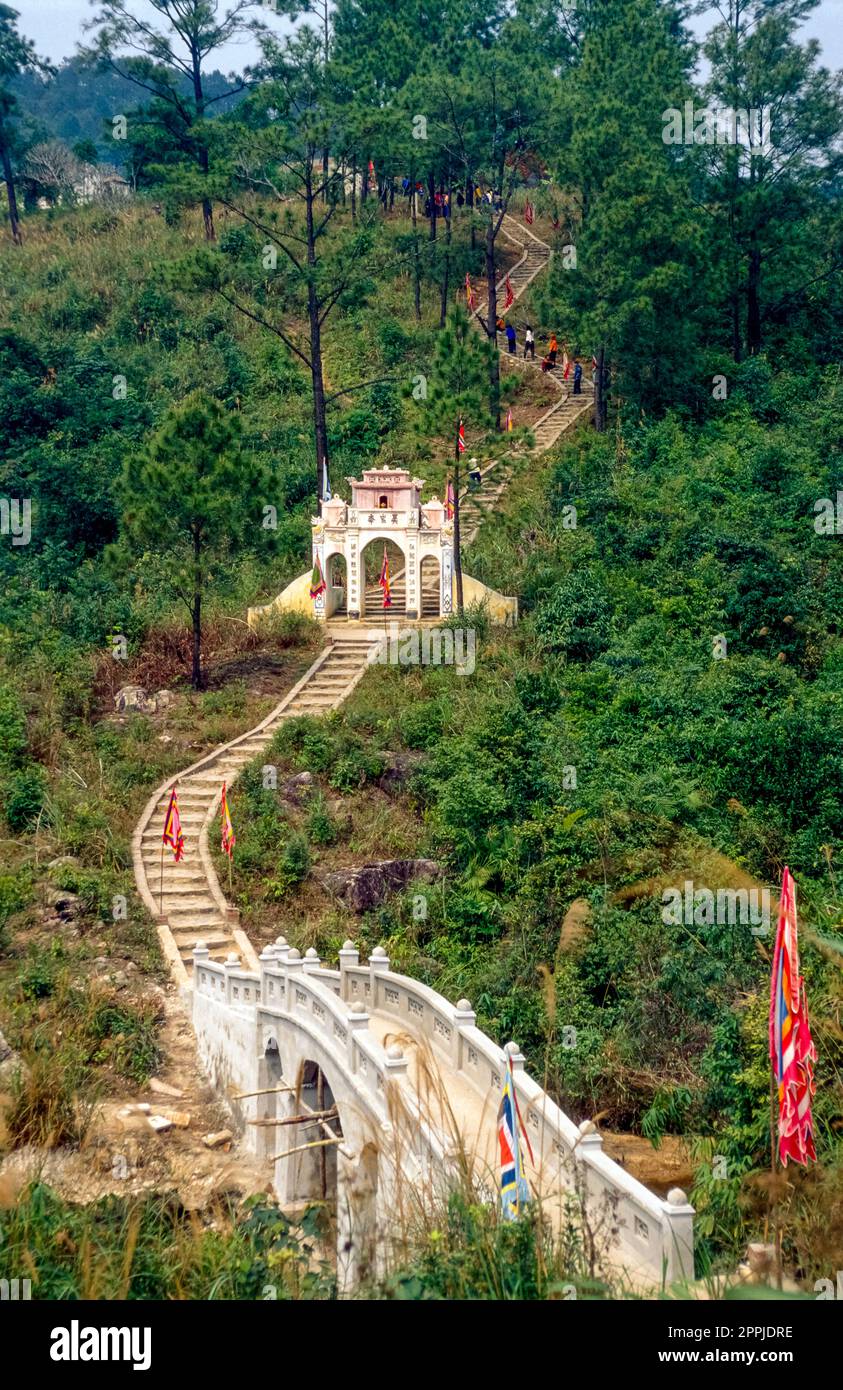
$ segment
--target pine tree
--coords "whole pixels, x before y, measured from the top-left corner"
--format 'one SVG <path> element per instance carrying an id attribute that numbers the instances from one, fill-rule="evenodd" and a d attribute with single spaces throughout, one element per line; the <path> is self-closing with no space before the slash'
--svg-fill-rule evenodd
<path id="1" fill-rule="evenodd" d="M 132 553 L 151 553 L 171 589 L 189 611 L 192 627 L 192 686 L 198 690 L 203 684 L 201 657 L 201 627 L 203 603 L 214 566 L 237 545 L 272 538 L 272 531 L 264 529 L 267 482 L 257 464 L 239 448 L 240 417 L 227 412 L 220 402 L 198 390 L 170 410 L 142 453 L 127 458 L 120 487 L 123 510 L 124 541 Z M 120 550 L 112 551 L 112 564 L 120 562 Z"/>
<path id="2" fill-rule="evenodd" d="M 494 424 L 488 406 L 488 384 L 489 358 L 493 348 L 477 333 L 464 309 L 458 305 L 450 311 L 444 329 L 437 336 L 431 373 L 427 385 L 427 397 L 422 406 L 424 424 L 428 431 L 452 441 L 454 504 L 454 558 L 458 613 L 463 613 L 463 587 L 460 524 L 461 455 L 460 446 L 460 426 L 469 429 L 473 426 Z"/>
<path id="3" fill-rule="evenodd" d="M 20 246 L 22 239 L 12 165 L 12 156 L 16 142 L 15 121 L 19 110 L 17 98 L 9 88 L 10 81 L 26 72 L 38 72 L 45 74 L 51 70 L 48 64 L 36 56 L 34 45 L 17 32 L 18 11 L 0 3 L 0 166 L 6 187 L 11 235 L 14 243 Z"/>
<path id="4" fill-rule="evenodd" d="M 213 241 L 215 234 L 212 202 L 204 186 L 209 172 L 208 138 L 204 127 L 211 105 L 246 88 L 243 81 L 217 96 L 208 97 L 205 87 L 205 59 L 244 32 L 263 32 L 263 25 L 246 14 L 251 0 L 237 0 L 231 9 L 220 15 L 219 0 L 148 0 L 164 24 L 159 28 L 144 15 L 135 15 L 127 0 L 99 0 L 101 7 L 89 26 L 96 30 L 93 44 L 81 50 L 83 58 L 93 65 L 109 69 L 151 95 L 154 101 L 143 111 L 142 123 L 154 125 L 162 155 L 174 150 L 198 170 L 206 240 Z M 194 183 L 184 180 L 184 192 L 191 195 Z M 189 95 L 183 89 L 184 77 L 189 81 Z"/>

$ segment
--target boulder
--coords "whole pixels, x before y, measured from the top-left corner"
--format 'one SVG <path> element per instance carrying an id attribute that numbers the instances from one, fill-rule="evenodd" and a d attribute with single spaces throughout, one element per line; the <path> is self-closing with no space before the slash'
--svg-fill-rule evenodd
<path id="1" fill-rule="evenodd" d="M 4 1089 L 9 1086 L 13 1077 L 19 1069 L 25 1072 L 26 1068 L 19 1055 L 10 1046 L 0 1030 L 0 1086 Z"/>
<path id="2" fill-rule="evenodd" d="M 313 774 L 308 771 L 304 771 L 284 781 L 282 789 L 282 797 L 297 806 L 312 792 L 315 782 Z"/>
<path id="3" fill-rule="evenodd" d="M 427 859 L 394 859 L 355 867 L 326 874 L 321 879 L 323 887 L 356 913 L 362 913 L 380 906 L 391 893 L 399 891 L 416 880 L 432 881 L 441 875 L 441 866 L 435 861 Z"/>
<path id="4" fill-rule="evenodd" d="M 152 697 L 156 711 L 165 709 L 171 706 L 174 702 L 176 697 L 172 692 L 166 689 L 161 689 Z"/>
<path id="5" fill-rule="evenodd" d="M 149 697 L 145 689 L 137 685 L 126 685 L 120 689 L 114 697 L 116 711 L 120 712 L 128 710 L 135 710 L 142 713 L 155 712 L 155 701 Z"/>
<path id="6" fill-rule="evenodd" d="M 69 921 L 81 914 L 83 909 L 80 897 L 69 891 L 52 887 L 46 887 L 46 900 L 56 917 L 63 921 Z"/>
<path id="7" fill-rule="evenodd" d="M 377 785 L 388 794 L 392 794 L 405 790 L 422 762 L 422 755 L 412 753 L 388 753 L 386 766 L 378 781 Z"/>

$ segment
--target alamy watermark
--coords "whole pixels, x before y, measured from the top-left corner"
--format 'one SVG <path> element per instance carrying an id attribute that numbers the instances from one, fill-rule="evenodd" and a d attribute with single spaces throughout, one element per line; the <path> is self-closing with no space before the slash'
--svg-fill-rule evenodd
<path id="1" fill-rule="evenodd" d="M 12 535 L 12 546 L 23 546 L 29 544 L 31 537 L 31 499 L 0 498 L 0 536 Z"/>
<path id="2" fill-rule="evenodd" d="M 691 880 L 685 880 L 682 888 L 672 887 L 663 890 L 661 920 L 667 925 L 749 925 L 753 936 L 766 936 L 770 932 L 770 889 L 719 889 L 715 892 L 707 887 L 697 886 Z"/>
<path id="3" fill-rule="evenodd" d="M 669 107 L 662 112 L 662 139 L 665 144 L 740 146 L 753 153 L 768 154 L 772 149 L 771 108 L 768 104 L 759 108 L 695 107 L 693 100 L 686 100 L 683 108 Z"/>
<path id="4" fill-rule="evenodd" d="M 368 659 L 370 664 L 454 666 L 458 675 L 471 675 L 475 669 L 477 640 L 475 629 L 449 628 L 400 628 L 398 622 L 392 622 L 387 629 L 371 629 L 368 635 L 374 645 Z"/>

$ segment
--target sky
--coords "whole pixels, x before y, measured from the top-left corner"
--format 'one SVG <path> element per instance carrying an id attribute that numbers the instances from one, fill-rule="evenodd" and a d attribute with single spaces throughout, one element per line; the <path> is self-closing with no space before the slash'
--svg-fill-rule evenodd
<path id="1" fill-rule="evenodd" d="M 83 26 L 96 11 L 97 6 L 86 0 L 8 0 L 20 15 L 20 30 L 34 41 L 38 52 L 55 63 L 73 54 L 79 41 L 83 38 Z M 843 0 L 821 0 L 820 4 L 803 26 L 803 35 L 818 38 L 822 49 L 822 60 L 826 66 L 837 69 L 843 68 Z M 219 50 L 213 65 L 224 71 L 238 70 L 257 57 L 257 49 L 251 37 Z M 694 30 L 701 35 L 711 28 L 716 15 L 713 9 L 705 15 L 697 17 L 692 21 Z M 286 27 L 283 21 L 273 16 L 272 12 L 256 3 L 255 11 L 272 29 Z M 133 7 L 137 13 L 152 13 L 145 0 L 135 0 Z"/>

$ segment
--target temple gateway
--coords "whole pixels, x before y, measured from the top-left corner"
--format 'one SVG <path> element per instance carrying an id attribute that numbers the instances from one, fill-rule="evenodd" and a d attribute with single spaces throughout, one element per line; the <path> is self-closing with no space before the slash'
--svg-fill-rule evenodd
<path id="1" fill-rule="evenodd" d="M 250 627 L 272 612 L 299 611 L 325 622 L 370 622 L 378 618 L 402 618 L 409 622 L 432 621 L 448 616 L 456 609 L 453 521 L 446 517 L 445 504 L 435 496 L 423 504 L 420 493 L 425 483 L 402 468 L 365 469 L 361 479 L 346 478 L 351 490 L 350 503 L 338 498 L 322 502 L 322 516 L 312 518 L 312 566 L 295 580 L 270 604 L 248 609 Z M 517 618 L 517 600 L 500 595 L 463 573 L 464 605 L 485 604 L 492 622 L 512 626 Z M 384 608 L 384 590 L 378 580 L 386 557 L 391 591 L 391 604 Z M 321 572 L 325 587 L 311 598 L 311 576 L 315 569 Z"/>

